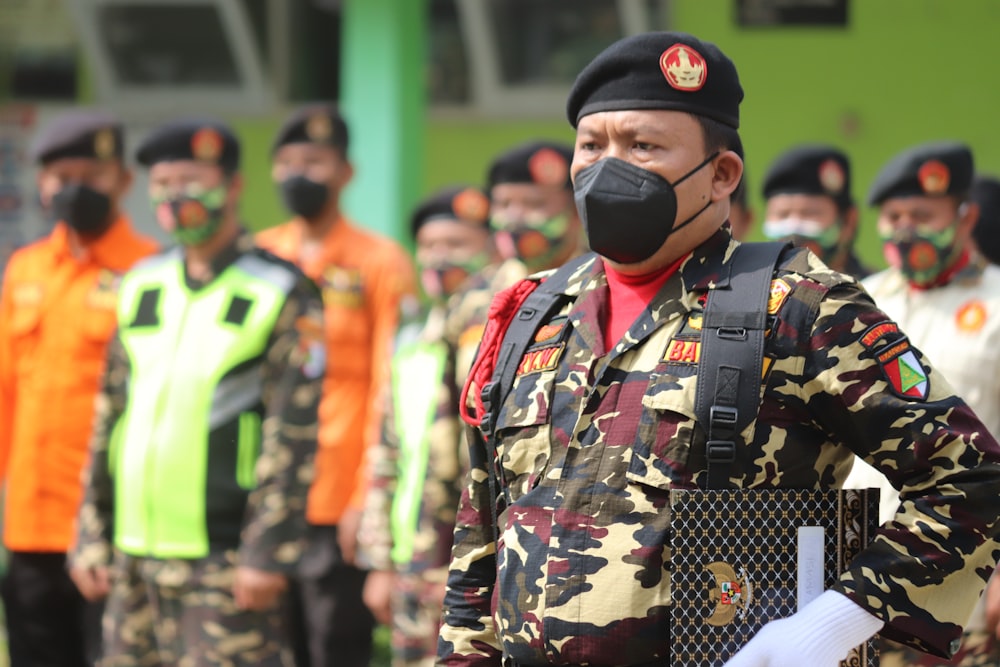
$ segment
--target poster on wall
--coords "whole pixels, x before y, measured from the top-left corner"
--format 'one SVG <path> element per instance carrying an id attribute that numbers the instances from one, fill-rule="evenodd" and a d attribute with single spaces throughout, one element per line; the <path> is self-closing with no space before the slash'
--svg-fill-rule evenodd
<path id="1" fill-rule="evenodd" d="M 736 0 L 737 22 L 742 27 L 805 27 L 809 26 L 826 27 L 846 27 L 848 23 L 848 0 Z"/>

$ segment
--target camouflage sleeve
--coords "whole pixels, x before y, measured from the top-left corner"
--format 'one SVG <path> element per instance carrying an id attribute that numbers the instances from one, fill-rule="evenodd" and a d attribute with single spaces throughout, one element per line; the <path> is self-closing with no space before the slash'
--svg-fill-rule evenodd
<path id="1" fill-rule="evenodd" d="M 468 439 L 472 444 L 470 448 L 470 472 L 459 505 L 438 647 L 438 664 L 458 667 L 483 666 L 500 666 L 501 652 L 492 617 L 491 604 L 496 578 L 496 552 L 484 440 L 479 430 L 469 427 Z"/>
<path id="2" fill-rule="evenodd" d="M 108 345 L 105 368 L 100 389 L 95 400 L 95 413 L 91 437 L 89 462 L 83 470 L 82 481 L 85 495 L 78 513 L 76 542 L 69 556 L 70 562 L 81 567 L 102 567 L 110 564 L 113 537 L 114 486 L 111 474 L 111 452 L 114 429 L 126 406 L 128 381 L 130 370 L 128 358 L 120 339 L 115 334 Z"/>
<path id="3" fill-rule="evenodd" d="M 302 278 L 289 295 L 276 323 L 266 355 L 263 372 L 263 397 L 265 412 L 262 427 L 262 446 L 256 467 L 257 487 L 250 493 L 239 553 L 240 564 L 266 570 L 289 571 L 294 568 L 301 554 L 306 528 L 305 513 L 306 499 L 313 474 L 312 465 L 316 447 L 318 410 L 325 359 L 322 330 L 323 324 L 323 306 L 318 290 L 309 280 Z"/>
<path id="4" fill-rule="evenodd" d="M 821 301 L 807 346 L 803 376 L 795 389 L 820 424 L 884 474 L 900 492 L 901 506 L 894 519 L 881 527 L 874 542 L 854 560 L 836 588 L 886 623 L 882 635 L 944 657 L 957 650 L 961 631 L 1000 555 L 997 497 L 1000 493 L 1000 447 L 969 408 L 889 318 L 876 307 L 860 287 L 845 285 L 832 289 Z"/>
<path id="5" fill-rule="evenodd" d="M 385 389 L 386 396 L 382 436 L 369 451 L 369 481 L 359 531 L 358 539 L 362 564 L 369 569 L 388 571 L 393 568 L 391 553 L 393 545 L 391 522 L 391 514 L 397 479 L 399 452 L 399 442 L 394 421 L 395 407 L 390 386 Z"/>

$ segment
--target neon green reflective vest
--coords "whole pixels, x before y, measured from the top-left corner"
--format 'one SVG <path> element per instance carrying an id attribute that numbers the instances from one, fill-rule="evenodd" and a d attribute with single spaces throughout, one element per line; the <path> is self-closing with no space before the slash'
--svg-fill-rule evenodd
<path id="1" fill-rule="evenodd" d="M 195 291 L 186 286 L 181 251 L 175 250 L 144 261 L 124 277 L 119 294 L 119 336 L 129 359 L 128 398 L 125 411 L 113 429 L 108 461 L 114 479 L 115 545 L 127 554 L 167 558 L 200 558 L 213 550 L 237 547 L 249 491 L 255 484 L 255 467 L 261 440 L 261 365 L 278 316 L 297 278 L 290 268 L 254 251 L 241 255 L 209 284 Z"/>

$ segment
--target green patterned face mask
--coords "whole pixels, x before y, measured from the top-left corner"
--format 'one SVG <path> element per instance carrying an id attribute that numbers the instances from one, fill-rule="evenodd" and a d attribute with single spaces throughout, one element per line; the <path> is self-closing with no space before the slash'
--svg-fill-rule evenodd
<path id="1" fill-rule="evenodd" d="M 533 270 L 545 267 L 555 258 L 565 246 L 567 233 L 569 229 L 569 214 L 561 213 L 539 222 L 506 223 L 494 219 L 489 222 L 494 231 L 497 248 L 504 259 L 518 258 Z"/>
<path id="2" fill-rule="evenodd" d="M 445 300 L 457 291 L 468 278 L 484 269 L 488 263 L 488 256 L 483 252 L 470 257 L 461 259 L 450 259 L 427 264 L 419 263 L 418 267 L 421 283 L 425 293 L 431 300 L 440 302 Z"/>
<path id="3" fill-rule="evenodd" d="M 944 229 L 935 231 L 924 227 L 917 227 L 911 230 L 900 230 L 889 232 L 880 229 L 884 255 L 889 265 L 899 269 L 915 285 L 927 285 L 936 281 L 953 263 L 958 253 L 955 243 L 956 227 L 952 225 Z"/>
<path id="4" fill-rule="evenodd" d="M 181 244 L 186 246 L 201 245 L 213 237 L 219 228 L 222 222 L 227 190 L 223 184 L 207 190 L 190 188 L 181 195 L 157 197 L 151 201 L 158 221 L 162 228 L 169 233 Z"/>
<path id="5" fill-rule="evenodd" d="M 780 220 L 765 221 L 763 228 L 764 235 L 771 240 L 779 240 L 788 241 L 797 246 L 808 248 L 822 260 L 828 263 L 834 260 L 841 249 L 841 242 L 842 228 L 839 221 L 825 227 L 816 221 L 793 218 L 785 218 Z"/>

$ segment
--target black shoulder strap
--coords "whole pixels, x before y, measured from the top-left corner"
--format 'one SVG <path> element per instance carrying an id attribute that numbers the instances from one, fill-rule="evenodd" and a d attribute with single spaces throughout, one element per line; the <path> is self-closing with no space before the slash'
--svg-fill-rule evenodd
<path id="1" fill-rule="evenodd" d="M 518 364 L 538 329 L 562 303 L 568 282 L 586 262 L 594 258 L 594 253 L 587 253 L 563 265 L 538 286 L 526 299 L 504 333 L 501 349 L 491 380 L 481 391 L 483 406 L 480 428 L 482 432 L 487 466 L 494 541 L 499 538 L 500 529 L 498 521 L 500 494 L 504 494 L 504 507 L 508 501 L 506 489 L 500 489 L 497 468 L 495 462 L 495 431 L 498 415 L 502 405 L 512 388 Z"/>
<path id="2" fill-rule="evenodd" d="M 564 264 L 536 288 L 526 299 L 513 319 L 504 335 L 496 367 L 493 372 L 492 381 L 483 388 L 482 395 L 484 410 L 482 429 L 489 435 L 495 426 L 495 418 L 512 387 L 518 364 L 541 324 L 547 320 L 561 304 L 564 292 L 570 280 L 582 266 L 596 256 L 592 253 L 587 253 Z"/>
<path id="3" fill-rule="evenodd" d="M 709 291 L 703 319 L 695 411 L 698 421 L 707 427 L 706 457 L 708 466 L 706 489 L 728 488 L 735 455 L 735 437 L 756 417 L 759 405 L 768 297 L 776 263 L 787 244 L 779 242 L 745 243 L 737 248 L 730 262 L 730 278 L 728 287 Z"/>

